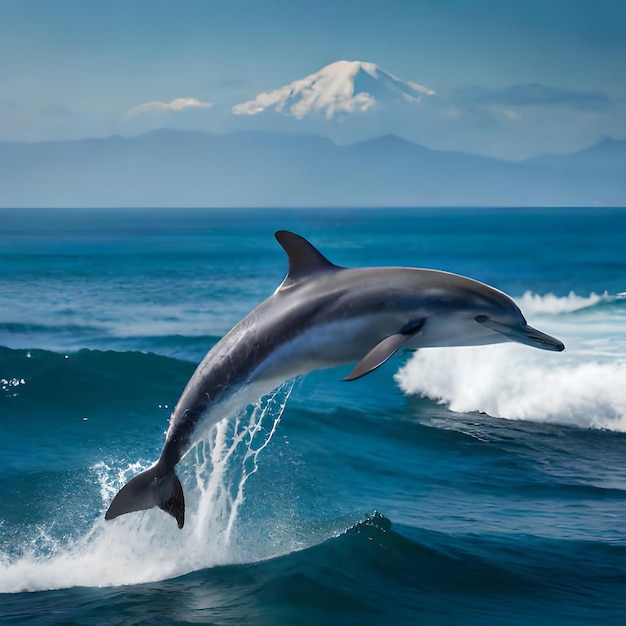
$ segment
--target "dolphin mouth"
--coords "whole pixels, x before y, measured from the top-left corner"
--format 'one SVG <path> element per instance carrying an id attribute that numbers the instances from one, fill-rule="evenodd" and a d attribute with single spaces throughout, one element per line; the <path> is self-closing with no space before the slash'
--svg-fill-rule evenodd
<path id="1" fill-rule="evenodd" d="M 521 328 L 521 333 L 526 340 L 521 342 L 542 349 L 561 352 L 565 349 L 563 342 L 526 324 L 525 326 Z"/>
<path id="2" fill-rule="evenodd" d="M 565 346 L 561 341 L 526 324 L 513 327 L 495 321 L 485 315 L 480 315 L 475 318 L 478 323 L 507 337 L 513 341 L 541 349 L 560 352 L 564 350 Z"/>

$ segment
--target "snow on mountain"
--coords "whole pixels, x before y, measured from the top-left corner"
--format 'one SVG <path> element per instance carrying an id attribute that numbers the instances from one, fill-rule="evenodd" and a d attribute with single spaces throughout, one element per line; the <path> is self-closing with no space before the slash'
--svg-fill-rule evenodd
<path id="1" fill-rule="evenodd" d="M 433 96 L 435 91 L 413 82 L 402 80 L 383 70 L 373 63 L 354 61 L 339 61 L 324 67 L 317 72 L 278 89 L 261 93 L 253 100 L 233 107 L 232 112 L 237 115 L 254 115 L 272 108 L 276 111 L 301 119 L 310 114 L 323 114 L 328 120 L 338 115 L 370 110 L 379 104 L 393 102 L 418 103 L 423 95 Z"/>

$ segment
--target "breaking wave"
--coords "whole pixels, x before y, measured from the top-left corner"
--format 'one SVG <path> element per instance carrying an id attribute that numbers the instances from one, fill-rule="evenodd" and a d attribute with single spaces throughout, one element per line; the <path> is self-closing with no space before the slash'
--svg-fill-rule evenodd
<path id="1" fill-rule="evenodd" d="M 516 299 L 517 303 L 523 311 L 529 314 L 565 314 L 590 308 L 601 303 L 607 303 L 618 302 L 622 300 L 626 302 L 626 293 L 611 295 L 606 292 L 600 294 L 592 293 L 587 296 L 579 296 L 572 291 L 566 296 L 558 296 L 552 293 L 542 295 L 527 291 L 521 297 Z"/>
<path id="2" fill-rule="evenodd" d="M 244 550 L 234 538 L 247 480 L 257 471 L 259 454 L 267 446 L 275 432 L 294 384 L 290 380 L 254 406 L 241 412 L 232 420 L 223 420 L 213 429 L 211 438 L 197 446 L 180 465 L 180 477 L 186 491 L 187 523 L 181 532 L 172 532 L 172 519 L 156 509 L 125 516 L 114 522 L 105 522 L 101 514 L 84 535 L 72 538 L 55 536 L 51 528 L 40 527 L 18 541 L 9 552 L 0 553 L 0 593 L 57 589 L 78 586 L 105 586 L 142 583 L 167 579 L 217 565 L 258 560 L 272 555 L 261 552 L 267 544 L 264 537 L 257 545 L 246 540 Z M 134 475 L 148 467 L 150 462 L 137 462 L 117 467 L 101 462 L 91 468 L 100 485 L 100 507 L 103 511 L 117 491 Z M 293 546 L 285 545 L 282 551 L 289 552 Z"/>
<path id="3" fill-rule="evenodd" d="M 624 306 L 626 295 L 592 294 L 585 297 L 572 293 L 564 297 L 526 293 L 518 301 L 522 310 L 532 324 L 563 340 L 567 346 L 564 354 L 550 353 L 515 344 L 506 344 L 475 347 L 426 349 L 417 352 L 395 376 L 396 382 L 406 394 L 426 397 L 443 404 L 454 412 L 483 412 L 495 417 L 561 424 L 626 432 L 626 312 Z M 596 311 L 596 307 L 607 303 L 616 304 L 610 312 Z M 539 318 L 536 325 L 532 316 Z"/>

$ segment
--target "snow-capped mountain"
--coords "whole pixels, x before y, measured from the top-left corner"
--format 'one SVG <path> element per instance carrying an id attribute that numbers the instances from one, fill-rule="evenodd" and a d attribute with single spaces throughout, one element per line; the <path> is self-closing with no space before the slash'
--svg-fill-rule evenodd
<path id="1" fill-rule="evenodd" d="M 435 92 L 428 88 L 413 82 L 402 80 L 383 70 L 373 63 L 354 61 L 339 61 L 324 67 L 317 72 L 278 89 L 261 93 L 253 100 L 234 106 L 232 112 L 237 115 L 254 115 L 269 109 L 301 119 L 311 114 L 322 114 L 329 120 L 338 115 L 371 110 L 383 103 L 400 102 L 414 104 L 419 102 L 423 95 L 432 96 Z"/>

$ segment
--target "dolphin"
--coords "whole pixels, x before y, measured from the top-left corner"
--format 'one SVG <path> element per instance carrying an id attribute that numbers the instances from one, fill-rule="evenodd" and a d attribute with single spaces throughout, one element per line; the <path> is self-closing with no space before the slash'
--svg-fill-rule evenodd
<path id="1" fill-rule="evenodd" d="M 276 291 L 226 334 L 206 355 L 187 384 L 172 414 L 161 455 L 155 464 L 132 479 L 117 493 L 104 516 L 108 521 L 124 514 L 158 506 L 176 519 L 179 529 L 185 524 L 185 505 L 182 487 L 174 467 L 221 419 L 256 401 L 286 380 L 312 371 L 357 362 L 344 380 L 353 381 L 377 369 L 399 350 L 441 346 L 471 346 L 512 341 L 547 350 L 562 351 L 565 347 L 560 341 L 529 326 L 520 310 L 510 297 L 495 288 L 463 276 L 437 270 L 397 267 L 346 268 L 334 265 L 303 237 L 281 229 L 274 235 L 288 256 L 288 273 Z"/>

